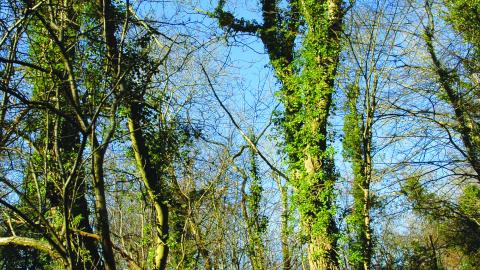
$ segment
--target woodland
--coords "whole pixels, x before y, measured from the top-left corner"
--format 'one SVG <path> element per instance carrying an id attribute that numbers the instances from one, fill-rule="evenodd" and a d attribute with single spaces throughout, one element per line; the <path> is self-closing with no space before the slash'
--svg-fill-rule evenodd
<path id="1" fill-rule="evenodd" d="M 0 0 L 0 269 L 67 269 L 76 270 L 155 269 L 349 270 L 398 269 L 480 269 L 480 0 Z"/>

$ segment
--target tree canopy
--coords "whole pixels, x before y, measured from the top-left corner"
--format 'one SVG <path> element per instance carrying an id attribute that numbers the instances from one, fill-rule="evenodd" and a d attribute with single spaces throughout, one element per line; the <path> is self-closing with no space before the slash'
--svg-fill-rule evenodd
<path id="1" fill-rule="evenodd" d="M 255 270 L 284 269 L 338 270 L 343 269 L 480 269 L 480 2 L 459 0 L 355 0 L 164 1 L 144 0 L 0 0 L 0 269 L 83 269 L 87 270 L 142 269 L 251 269 Z"/>

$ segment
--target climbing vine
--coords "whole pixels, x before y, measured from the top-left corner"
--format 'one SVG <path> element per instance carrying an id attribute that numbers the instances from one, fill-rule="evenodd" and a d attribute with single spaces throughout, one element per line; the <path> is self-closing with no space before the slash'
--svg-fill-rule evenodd
<path id="1" fill-rule="evenodd" d="M 281 113 L 277 123 L 283 133 L 286 145 L 285 150 L 289 157 L 290 183 L 294 188 L 294 202 L 300 213 L 302 220 L 303 235 L 309 245 L 309 261 L 311 269 L 335 269 L 338 264 L 335 251 L 336 241 L 336 228 L 333 218 L 335 214 L 334 205 L 334 194 L 335 176 L 333 162 L 333 149 L 327 146 L 327 126 L 334 88 L 334 83 L 341 47 L 340 39 L 343 14 L 342 1 L 337 0 L 317 1 L 313 0 L 289 1 L 287 8 L 281 9 L 277 1 L 263 0 L 262 5 L 263 24 L 243 19 L 236 19 L 232 14 L 224 10 L 225 1 L 220 1 L 214 12 L 209 15 L 218 19 L 220 26 L 229 31 L 236 32 L 245 32 L 258 36 L 263 42 L 277 77 L 283 83 L 279 96 L 284 105 L 285 111 Z M 298 51 L 296 41 L 299 36 L 302 43 Z"/>

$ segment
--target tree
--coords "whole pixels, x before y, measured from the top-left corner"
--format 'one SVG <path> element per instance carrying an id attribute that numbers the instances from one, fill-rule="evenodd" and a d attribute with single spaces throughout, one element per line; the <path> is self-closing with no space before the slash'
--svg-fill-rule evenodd
<path id="1" fill-rule="evenodd" d="M 477 176 L 480 175 L 480 158 L 478 155 L 480 152 L 480 126 L 478 122 L 478 113 L 476 109 L 470 106 L 478 102 L 478 84 L 474 81 L 464 81 L 459 75 L 456 70 L 450 70 L 441 62 L 437 55 L 434 43 L 435 28 L 434 19 L 432 11 L 432 3 L 426 0 L 425 7 L 428 18 L 427 25 L 424 32 L 424 40 L 433 65 L 433 70 L 437 78 L 439 84 L 443 92 L 441 98 L 446 100 L 452 107 L 455 115 L 455 119 L 457 123 L 454 128 L 461 136 L 465 149 L 460 151 L 465 157 L 471 165 Z M 466 36 L 467 40 L 475 41 L 470 36 L 470 32 Z M 455 8 L 459 7 L 454 5 L 452 15 L 454 16 Z M 454 21 L 454 26 L 459 27 L 458 22 Z"/>
<path id="2" fill-rule="evenodd" d="M 365 109 L 365 113 L 360 114 L 357 108 L 359 101 L 359 87 L 357 83 L 348 89 L 346 105 L 348 113 L 344 121 L 344 129 L 345 137 L 343 142 L 344 154 L 352 163 L 353 178 L 352 185 L 352 194 L 354 201 L 352 208 L 352 213 L 349 218 L 352 233 L 356 235 L 355 239 L 350 243 L 351 249 L 350 263 L 357 269 L 370 269 L 372 242 L 372 236 L 370 224 L 370 209 L 371 205 L 370 184 L 372 176 L 372 167 L 371 155 L 373 114 L 375 109 L 375 100 L 372 103 L 370 95 L 364 97 L 368 101 L 361 103 L 369 106 Z M 375 99 L 374 92 L 373 99 Z"/>
<path id="3" fill-rule="evenodd" d="M 251 33 L 259 36 L 265 47 L 277 77 L 282 83 L 281 98 L 284 104 L 285 110 L 281 125 L 284 131 L 287 152 L 289 157 L 290 179 L 295 191 L 295 201 L 302 217 L 303 234 L 307 237 L 310 269 L 336 269 L 338 264 L 335 251 L 336 243 L 336 228 L 334 223 L 333 188 L 335 181 L 332 156 L 327 143 L 327 126 L 334 87 L 334 81 L 340 53 L 340 38 L 344 9 L 341 1 L 289 1 L 286 10 L 281 10 L 277 1 L 261 1 L 263 24 L 235 18 L 232 13 L 224 11 L 225 1 L 219 1 L 217 8 L 210 15 L 218 19 L 220 26 L 230 31 Z M 300 33 L 299 27 L 302 22 L 306 29 L 302 39 L 302 50 L 295 52 L 295 39 Z M 299 53 L 298 63 L 294 63 L 295 53 Z"/>
<path id="4" fill-rule="evenodd" d="M 439 2 L 375 0 L 348 2 L 336 0 L 261 0 L 257 9 L 249 9 L 255 3 L 236 1 L 158 1 L 0 0 L 0 269 L 276 269 L 478 269 L 479 239 L 478 141 L 479 137 L 477 3 L 460 0 Z"/>
<path id="5" fill-rule="evenodd" d="M 478 255 L 480 248 L 478 244 L 478 240 L 480 236 L 479 214 L 476 207 L 479 203 L 479 189 L 477 185 L 469 185 L 465 187 L 457 202 L 453 203 L 440 198 L 436 195 L 428 192 L 420 182 L 417 177 L 412 176 L 404 186 L 404 191 L 413 203 L 415 211 L 427 217 L 427 221 L 434 223 L 438 231 L 437 239 L 435 244 L 432 239 L 432 234 L 427 237 L 426 250 L 437 254 L 426 254 L 427 260 L 433 258 L 434 269 L 442 264 L 449 265 L 461 265 L 461 269 L 475 269 L 479 266 Z M 462 254 L 456 262 L 454 256 L 458 251 Z M 454 257 L 450 260 L 448 257 Z M 419 244 L 421 248 L 423 244 Z"/>
<path id="6" fill-rule="evenodd" d="M 49 231 L 54 235 L 58 233 L 54 238 L 57 243 L 53 246 L 61 249 L 66 265 L 74 269 L 83 266 L 87 268 L 102 267 L 95 242 L 92 238 L 80 236 L 78 243 L 75 230 L 91 234 L 93 229 L 89 222 L 89 209 L 86 199 L 86 181 L 81 165 L 86 144 L 89 125 L 84 114 L 75 77 L 78 76 L 75 69 L 78 53 L 75 49 L 75 44 L 79 42 L 77 38 L 78 28 L 73 25 L 82 23 L 82 19 L 78 14 L 83 9 L 74 2 L 56 3 L 51 3 L 51 7 L 59 17 L 53 18 L 46 15 L 48 11 L 46 7 L 26 1 L 24 4 L 27 9 L 33 6 L 37 8 L 34 13 L 34 17 L 26 27 L 28 36 L 31 40 L 30 53 L 30 60 L 36 64 L 27 65 L 27 75 L 33 88 L 33 101 L 23 98 L 23 94 L 16 88 L 10 93 L 27 106 L 32 106 L 36 109 L 47 108 L 47 113 L 38 115 L 33 115 L 33 119 L 46 119 L 46 129 L 40 133 L 38 138 L 34 142 L 37 158 L 32 161 L 25 182 L 29 185 L 31 175 L 36 181 L 37 167 L 46 165 L 44 172 L 41 176 L 46 184 L 43 188 L 48 201 L 49 213 L 54 218 L 61 217 L 63 225 L 61 231 Z M 42 201 L 38 199 L 39 209 L 37 218 L 43 219 L 43 225 L 52 228 L 48 221 L 44 217 Z M 111 245 L 104 247 L 103 252 L 111 251 Z M 30 196 L 28 189 L 22 196 Z M 30 131 L 36 132 L 30 126 L 25 128 Z M 82 249 L 86 249 L 87 254 L 82 254 Z M 27 201 L 31 200 L 27 197 L 22 197 Z M 54 77 L 46 77 L 48 73 Z M 65 107 L 60 109 L 62 103 Z M 29 207 L 34 206 L 29 202 Z M 97 227 L 102 228 L 101 224 Z"/>

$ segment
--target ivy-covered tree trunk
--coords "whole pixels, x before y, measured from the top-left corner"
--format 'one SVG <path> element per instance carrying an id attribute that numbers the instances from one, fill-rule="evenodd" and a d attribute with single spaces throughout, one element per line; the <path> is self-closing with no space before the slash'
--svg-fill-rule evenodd
<path id="1" fill-rule="evenodd" d="M 255 151 L 251 148 L 249 149 L 250 155 L 250 176 L 244 175 L 244 180 L 242 184 L 242 212 L 247 224 L 247 235 L 248 239 L 247 248 L 247 253 L 252 265 L 252 270 L 265 270 L 267 267 L 265 257 L 265 247 L 263 243 L 263 236 L 267 227 L 266 220 L 259 213 L 263 189 L 260 178 L 258 174 L 258 168 Z M 249 193 L 246 192 L 246 184 L 250 178 Z M 252 141 L 255 141 L 255 138 L 251 138 Z"/>
<path id="2" fill-rule="evenodd" d="M 321 1 L 309 0 L 302 0 L 301 5 L 301 10 L 308 29 L 304 41 L 302 55 L 304 66 L 300 77 L 303 88 L 304 106 L 303 124 L 294 148 L 303 158 L 303 169 L 300 164 L 296 166 L 302 171 L 296 182 L 297 201 L 305 232 L 310 237 L 308 251 L 309 264 L 311 269 L 338 269 L 338 262 L 336 252 L 336 244 L 337 232 L 334 220 L 334 193 L 335 177 L 333 163 L 333 152 L 327 149 L 327 126 L 334 88 L 334 83 L 340 52 L 340 39 L 343 14 L 342 1 L 336 0 Z"/>
<path id="3" fill-rule="evenodd" d="M 112 77 L 118 81 L 118 92 L 123 95 L 127 96 L 125 104 L 127 111 L 127 124 L 130 135 L 130 139 L 135 157 L 136 165 L 146 189 L 149 198 L 155 210 L 155 241 L 156 245 L 153 269 L 166 269 L 168 251 L 168 247 L 167 243 L 169 226 L 168 225 L 168 209 L 164 194 L 165 190 L 151 157 L 142 127 L 144 99 L 142 91 L 130 88 L 128 83 L 122 74 L 122 63 L 119 63 L 120 53 L 115 35 L 115 30 L 118 24 L 115 20 L 114 9 L 111 0 L 99 0 L 98 5 L 104 21 L 104 32 Z"/>
<path id="4" fill-rule="evenodd" d="M 284 186 L 280 183 L 278 183 L 281 195 L 282 212 L 281 217 L 281 236 L 282 248 L 283 270 L 291 270 L 291 254 L 289 244 L 289 237 L 290 231 L 289 220 L 290 216 L 289 212 L 288 195 L 288 186 L 286 185 Z"/>
<path id="5" fill-rule="evenodd" d="M 353 174 L 352 189 L 353 202 L 352 211 L 347 220 L 349 230 L 348 232 L 352 237 L 348 244 L 349 246 L 349 262 L 354 269 L 362 269 L 366 270 L 370 269 L 370 265 L 372 253 L 372 240 L 370 222 L 370 211 L 371 205 L 370 184 L 372 176 L 372 161 L 371 157 L 373 116 L 375 111 L 376 79 L 374 79 L 372 94 L 368 88 L 363 95 L 364 100 L 358 102 L 361 95 L 358 81 L 347 89 L 347 98 L 345 106 L 347 113 L 344 120 L 344 131 L 345 137 L 343 141 L 344 157 L 352 163 L 352 170 Z M 358 109 L 359 104 L 365 105 L 361 113 Z"/>
<path id="6" fill-rule="evenodd" d="M 327 149 L 327 126 L 334 88 L 334 83 L 341 47 L 340 37 L 344 12 L 341 0 L 289 0 L 286 9 L 281 9 L 277 0 L 261 0 L 262 8 L 263 24 L 237 19 L 230 13 L 223 10 L 225 1 L 221 0 L 212 16 L 218 18 L 220 26 L 230 30 L 258 35 L 264 44 L 277 77 L 282 83 L 281 98 L 286 109 L 280 124 L 283 128 L 287 151 L 289 157 L 290 181 L 294 188 L 294 202 L 300 211 L 303 233 L 307 238 L 310 269 L 338 269 L 336 250 L 337 229 L 334 220 L 334 189 L 335 179 L 333 160 L 333 152 Z M 302 50 L 295 52 L 295 39 L 300 34 L 299 25 L 304 21 L 306 32 L 303 38 Z M 295 56 L 299 56 L 298 63 L 294 63 Z"/>

